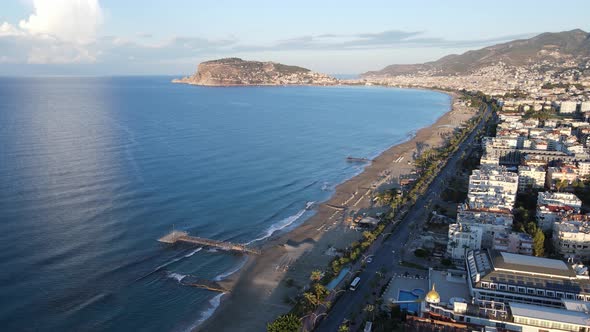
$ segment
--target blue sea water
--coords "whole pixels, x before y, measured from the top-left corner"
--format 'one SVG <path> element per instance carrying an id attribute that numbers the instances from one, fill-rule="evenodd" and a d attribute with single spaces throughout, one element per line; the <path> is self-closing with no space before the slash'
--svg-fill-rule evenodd
<path id="1" fill-rule="evenodd" d="M 171 77 L 122 77 L 114 78 L 0 78 L 0 272 L 0 324 L 2 330 L 173 331 L 189 329 L 212 312 L 221 295 L 181 284 L 184 278 L 222 279 L 243 264 L 243 257 L 219 251 L 179 246 L 170 248 L 155 241 L 173 228 L 210 238 L 258 244 L 275 231 L 285 231 L 301 223 L 314 212 L 305 210 L 306 202 L 328 200 L 335 185 L 360 172 L 362 166 L 345 162 L 346 155 L 373 157 L 390 146 L 404 140 L 416 130 L 430 124 L 449 109 L 449 96 L 437 92 L 366 87 L 246 87 L 214 88 L 169 84 Z"/>

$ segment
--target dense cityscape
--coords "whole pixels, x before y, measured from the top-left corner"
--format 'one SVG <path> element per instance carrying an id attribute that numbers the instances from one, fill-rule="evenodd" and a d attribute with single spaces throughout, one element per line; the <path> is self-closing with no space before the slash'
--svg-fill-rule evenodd
<path id="1" fill-rule="evenodd" d="M 418 264 L 426 254 L 434 258 L 421 266 L 429 270 L 424 279 L 417 281 L 405 271 L 401 283 L 398 275 L 392 277 L 377 303 L 389 317 L 400 317 L 399 310 L 406 316 L 397 323 L 412 330 L 427 331 L 469 331 L 473 330 L 516 331 L 588 331 L 590 324 L 590 282 L 587 265 L 590 261 L 590 166 L 590 79 L 586 75 L 589 64 L 564 62 L 557 68 L 546 70 L 547 63 L 521 67 L 512 67 L 502 63 L 487 66 L 467 75 L 441 75 L 435 72 L 420 72 L 415 74 L 384 77 L 364 77 L 365 84 L 404 87 L 436 88 L 448 91 L 460 91 L 466 96 L 479 96 L 494 112 L 487 125 L 489 130 L 480 136 L 478 152 L 465 156 L 466 161 L 475 158 L 478 162 L 462 163 L 470 172 L 463 188 L 465 199 L 453 210 L 436 205 L 418 237 L 422 239 L 407 260 Z M 410 297 L 401 295 L 407 289 L 417 289 Z M 440 227 L 441 219 L 448 229 L 447 235 Z M 403 196 L 408 191 L 403 187 L 397 194 Z M 419 302 L 419 306 L 407 304 L 413 299 Z M 349 329 L 347 323 L 340 327 L 341 332 Z M 372 320 L 369 324 L 368 331 L 376 325 Z M 421 293 L 418 289 L 429 289 L 428 294 Z M 435 244 L 429 243 L 434 233 Z"/>

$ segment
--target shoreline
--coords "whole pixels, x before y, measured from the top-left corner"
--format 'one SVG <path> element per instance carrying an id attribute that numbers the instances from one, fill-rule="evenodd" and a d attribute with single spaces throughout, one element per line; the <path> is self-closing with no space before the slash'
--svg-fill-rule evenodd
<path id="1" fill-rule="evenodd" d="M 291 306 L 283 300 L 300 292 L 296 287 L 289 287 L 284 281 L 288 279 L 295 280 L 296 284 L 305 284 L 310 272 L 314 269 L 325 269 L 333 257 L 325 254 L 325 249 L 332 247 L 341 249 L 360 237 L 360 233 L 349 228 L 344 219 L 350 210 L 370 207 L 370 198 L 366 196 L 375 188 L 379 187 L 402 175 L 411 173 L 413 166 L 408 163 L 420 144 L 435 146 L 443 142 L 440 132 L 442 129 L 455 128 L 473 115 L 465 116 L 457 122 L 453 117 L 457 107 L 458 93 L 429 89 L 434 92 L 443 93 L 450 97 L 448 110 L 440 116 L 430 125 L 410 132 L 412 136 L 385 149 L 358 173 L 338 184 L 335 188 L 330 198 L 318 204 L 315 209 L 316 213 L 288 232 L 270 236 L 260 247 L 263 253 L 257 257 L 248 256 L 241 269 L 219 282 L 232 291 L 222 297 L 218 306 L 210 316 L 192 329 L 197 331 L 214 330 L 234 331 L 243 330 L 263 330 L 267 323 L 280 314 L 290 310 Z M 233 317 L 235 322 L 232 326 L 227 320 L 221 321 L 225 317 Z M 345 210 L 334 210 L 332 206 L 346 206 Z M 250 311 L 266 311 L 265 316 Z"/>

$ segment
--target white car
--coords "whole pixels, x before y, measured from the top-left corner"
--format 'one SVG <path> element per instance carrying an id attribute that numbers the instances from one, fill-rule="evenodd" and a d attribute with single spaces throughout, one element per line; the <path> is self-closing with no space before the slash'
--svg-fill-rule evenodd
<path id="1" fill-rule="evenodd" d="M 372 261 L 372 257 L 370 257 L 366 259 L 366 263 L 371 263 Z"/>

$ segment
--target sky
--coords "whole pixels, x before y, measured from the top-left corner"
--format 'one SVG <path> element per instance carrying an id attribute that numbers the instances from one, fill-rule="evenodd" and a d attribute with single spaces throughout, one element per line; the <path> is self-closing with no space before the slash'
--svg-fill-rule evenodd
<path id="1" fill-rule="evenodd" d="M 434 60 L 449 54 L 455 54 L 515 39 L 528 38 L 540 33 L 580 29 L 590 32 L 590 1 L 586 0 L 518 0 L 471 1 L 457 0 L 356 1 L 304 0 L 293 1 L 165 0 L 0 0 L 0 76 L 75 75 L 190 75 L 199 62 L 224 57 L 239 57 L 249 60 L 272 61 L 309 68 L 316 71 L 333 74 L 353 74 L 380 69 L 391 64 L 420 63 Z"/>

